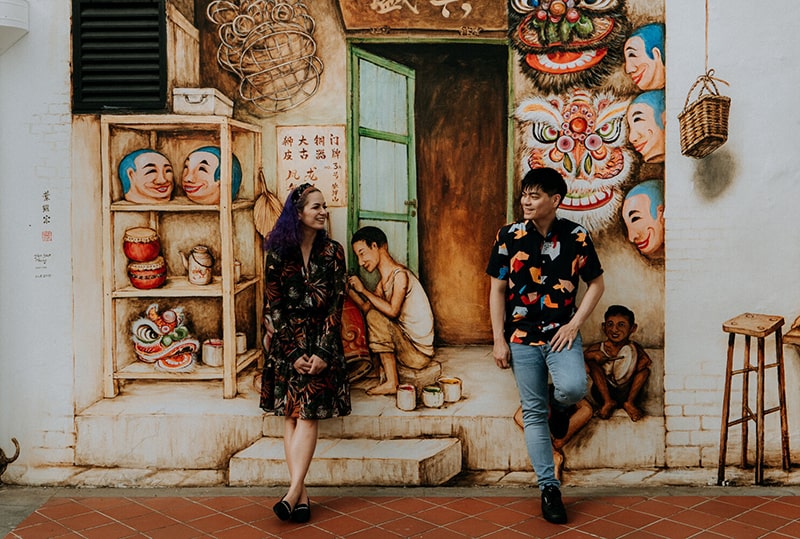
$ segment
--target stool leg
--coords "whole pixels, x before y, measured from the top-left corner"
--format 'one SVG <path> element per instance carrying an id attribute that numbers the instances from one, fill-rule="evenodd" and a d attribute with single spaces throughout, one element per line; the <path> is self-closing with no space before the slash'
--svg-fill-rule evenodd
<path id="1" fill-rule="evenodd" d="M 748 459 L 749 419 L 753 417 L 750 406 L 749 397 L 750 374 L 752 367 L 750 363 L 751 351 L 751 336 L 745 336 L 744 349 L 742 388 L 741 417 L 742 418 L 741 429 L 741 467 L 744 469 L 748 467 Z"/>
<path id="2" fill-rule="evenodd" d="M 764 338 L 757 338 L 758 359 L 757 378 L 757 410 L 756 414 L 757 428 L 756 455 L 756 463 L 755 482 L 759 485 L 763 484 L 764 466 L 763 467 L 764 451 L 764 399 L 765 357 L 765 345 Z"/>
<path id="3" fill-rule="evenodd" d="M 728 434 L 728 428 L 730 401 L 733 358 L 734 342 L 735 334 L 730 332 L 728 342 L 725 383 L 723 396 L 719 451 L 719 458 L 717 484 L 719 486 L 724 483 L 726 458 Z"/>
<path id="4" fill-rule="evenodd" d="M 785 471 L 789 471 L 791 467 L 790 457 L 788 424 L 786 403 L 785 390 L 785 378 L 782 336 L 780 328 L 776 331 L 776 346 L 777 372 L 778 382 L 781 430 L 782 458 L 782 466 Z"/>

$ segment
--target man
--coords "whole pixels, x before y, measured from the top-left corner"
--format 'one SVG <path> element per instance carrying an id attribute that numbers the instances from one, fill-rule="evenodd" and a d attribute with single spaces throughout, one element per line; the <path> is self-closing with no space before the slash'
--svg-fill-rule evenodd
<path id="1" fill-rule="evenodd" d="M 367 335 L 370 350 L 378 355 L 385 375 L 385 381 L 368 390 L 368 395 L 381 395 L 396 394 L 399 381 L 397 363 L 413 369 L 422 369 L 429 364 L 434 354 L 433 342 L 434 338 L 433 315 L 428 298 L 417 277 L 407 268 L 394 260 L 388 249 L 388 241 L 384 232 L 377 227 L 367 226 L 358 230 L 351 239 L 351 244 L 360 266 L 368 272 L 378 270 L 381 278 L 374 291 L 368 290 L 358 276 L 349 277 L 349 295 L 366 315 Z"/>
<path id="2" fill-rule="evenodd" d="M 528 172 L 521 182 L 521 201 L 523 220 L 504 226 L 499 230 L 486 271 L 491 278 L 489 304 L 493 338 L 493 358 L 500 369 L 512 368 L 520 394 L 526 443 L 542 494 L 541 501 L 543 517 L 552 523 L 565 523 L 567 518 L 560 491 L 560 482 L 555 475 L 551 435 L 556 439 L 565 437 L 569 422 L 569 408 L 583 399 L 587 391 L 587 376 L 579 330 L 598 302 L 604 290 L 601 264 L 585 228 L 569 220 L 557 217 L 556 212 L 567 192 L 567 186 L 562 176 L 552 168 L 538 168 Z M 588 285 L 580 306 L 576 308 L 576 297 L 580 278 Z M 552 379 L 553 391 L 548 391 L 548 372 Z"/>
<path id="3" fill-rule="evenodd" d="M 627 229 L 628 240 L 635 245 L 641 254 L 650 259 L 656 259 L 664 257 L 664 243 L 665 231 L 663 182 L 659 180 L 648 180 L 636 185 L 627 193 L 622 206 L 622 217 Z"/>
<path id="4" fill-rule="evenodd" d="M 173 168 L 167 157 L 153 149 L 138 149 L 125 156 L 121 161 L 118 168 L 118 173 L 122 186 L 124 199 L 130 202 L 143 204 L 154 203 L 164 203 L 170 200 L 174 186 Z"/>
<path id="5" fill-rule="evenodd" d="M 645 91 L 663 89 L 665 85 L 666 74 L 664 48 L 665 42 L 665 26 L 659 22 L 642 26 L 634 30 L 624 45 L 625 65 L 625 72 L 630 75 L 633 81 L 639 89 Z"/>
<path id="6" fill-rule="evenodd" d="M 219 147 L 207 146 L 196 149 L 190 153 L 185 162 L 181 180 L 183 189 L 189 199 L 196 203 L 212 205 L 219 204 L 220 196 L 220 166 L 221 160 Z M 232 184 L 231 188 L 232 200 L 236 198 L 241 183 L 242 173 L 240 162 L 236 156 L 232 154 Z"/>
<path id="7" fill-rule="evenodd" d="M 626 116 L 629 129 L 628 139 L 635 149 L 643 158 L 646 163 L 663 163 L 665 159 L 665 97 L 663 89 L 641 93 L 633 99 L 628 108 Z"/>

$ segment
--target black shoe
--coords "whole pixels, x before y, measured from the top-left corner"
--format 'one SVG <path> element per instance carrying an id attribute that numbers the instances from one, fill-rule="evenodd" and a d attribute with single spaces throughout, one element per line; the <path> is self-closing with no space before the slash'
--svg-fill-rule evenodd
<path id="1" fill-rule="evenodd" d="M 291 505 L 283 498 L 273 506 L 273 511 L 280 520 L 285 521 L 289 520 L 292 515 L 293 511 Z"/>
<path id="2" fill-rule="evenodd" d="M 546 521 L 556 524 L 565 524 L 567 520 L 566 510 L 561 498 L 561 494 L 559 488 L 554 485 L 548 485 L 542 490 L 541 499 L 542 515 Z"/>
<path id="3" fill-rule="evenodd" d="M 305 523 L 309 521 L 311 516 L 310 507 L 310 500 L 306 503 L 298 503 L 295 507 L 291 514 L 291 521 L 297 523 Z"/>
<path id="4" fill-rule="evenodd" d="M 548 421 L 550 432 L 553 438 L 560 439 L 566 435 L 569 425 L 569 419 L 570 417 L 568 409 L 560 406 L 554 401 L 551 402 Z"/>

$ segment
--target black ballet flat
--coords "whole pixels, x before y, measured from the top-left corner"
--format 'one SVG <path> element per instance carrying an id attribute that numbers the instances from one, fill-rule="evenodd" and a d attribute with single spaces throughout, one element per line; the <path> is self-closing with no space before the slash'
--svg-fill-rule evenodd
<path id="1" fill-rule="evenodd" d="M 311 516 L 310 505 L 310 500 L 306 503 L 298 503 L 291 513 L 291 521 L 297 523 L 305 523 L 309 521 Z"/>
<path id="2" fill-rule="evenodd" d="M 289 520 L 292 516 L 293 512 L 291 505 L 283 498 L 273 506 L 273 511 L 280 520 L 285 521 Z"/>

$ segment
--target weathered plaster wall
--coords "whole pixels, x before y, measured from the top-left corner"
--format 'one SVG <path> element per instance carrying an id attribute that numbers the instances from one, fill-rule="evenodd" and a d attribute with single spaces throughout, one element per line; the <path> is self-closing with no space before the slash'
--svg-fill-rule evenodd
<path id="1" fill-rule="evenodd" d="M 667 23 L 668 112 L 666 178 L 666 345 L 665 375 L 668 466 L 716 465 L 727 335 L 721 331 L 722 322 L 745 311 L 782 315 L 789 325 L 800 312 L 800 288 L 796 283 L 800 254 L 796 237 L 798 219 L 796 197 L 798 181 L 796 131 L 800 120 L 793 96 L 800 80 L 796 54 L 800 40 L 794 21 L 799 13 L 797 4 L 787 1 L 770 4 L 769 13 L 754 14 L 751 3 L 743 0 L 710 0 L 709 43 L 709 66 L 731 85 L 720 90 L 732 99 L 728 143 L 700 162 L 680 155 L 677 115 L 683 108 L 689 88 L 704 70 L 705 26 L 704 2 L 689 0 L 666 1 Z M 787 346 L 789 425 L 794 441 L 800 431 L 800 401 L 797 397 L 798 355 Z M 776 413 L 767 424 L 767 450 L 774 454 L 779 436 Z M 774 377 L 767 376 L 769 394 L 775 395 Z"/>
<path id="2" fill-rule="evenodd" d="M 0 56 L 0 252 L 0 407 L 0 446 L 13 450 L 10 437 L 17 437 L 23 450 L 18 462 L 28 466 L 44 463 L 72 463 L 74 442 L 73 425 L 73 376 L 81 376 L 73 370 L 70 210 L 71 196 L 69 31 L 70 3 L 44 0 L 30 0 L 30 32 Z M 43 235 L 52 231 L 52 241 L 44 241 Z"/>

